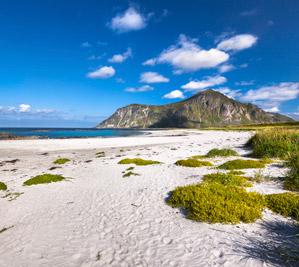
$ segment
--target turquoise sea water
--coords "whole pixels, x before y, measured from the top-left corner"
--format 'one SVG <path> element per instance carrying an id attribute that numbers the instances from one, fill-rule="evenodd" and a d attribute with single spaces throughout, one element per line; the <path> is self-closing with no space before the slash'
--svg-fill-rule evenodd
<path id="1" fill-rule="evenodd" d="M 8 133 L 19 136 L 30 137 L 35 136 L 41 138 L 77 138 L 98 137 L 117 137 L 137 135 L 144 134 L 144 131 L 140 130 L 126 129 L 106 129 L 84 128 L 0 128 L 0 132 Z"/>

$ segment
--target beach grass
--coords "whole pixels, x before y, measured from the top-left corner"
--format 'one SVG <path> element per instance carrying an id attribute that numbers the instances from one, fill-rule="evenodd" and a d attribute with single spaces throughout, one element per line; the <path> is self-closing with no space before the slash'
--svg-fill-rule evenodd
<path id="1" fill-rule="evenodd" d="M 59 158 L 57 159 L 52 163 L 57 164 L 61 165 L 66 163 L 70 161 L 70 159 L 66 158 Z"/>
<path id="2" fill-rule="evenodd" d="M 132 172 L 133 171 L 130 171 L 126 173 L 122 176 L 125 178 L 126 177 L 135 176 L 139 176 L 140 174 Z"/>
<path id="3" fill-rule="evenodd" d="M 202 161 L 192 158 L 188 158 L 190 159 L 180 160 L 176 161 L 175 164 L 175 165 L 179 166 L 190 167 L 198 167 L 209 166 L 213 166 L 213 164 L 207 161 Z"/>
<path id="4" fill-rule="evenodd" d="M 187 218 L 197 221 L 212 223 L 227 223 L 236 224 L 241 222 L 248 223 L 253 222 L 257 219 L 261 218 L 264 205 L 264 200 L 262 195 L 254 192 L 247 192 L 244 188 L 235 186 L 225 186 L 214 182 L 212 183 L 204 183 L 196 185 L 189 185 L 177 188 L 171 192 L 167 202 L 171 207 L 183 209 L 187 214 Z"/>
<path id="5" fill-rule="evenodd" d="M 284 184 L 284 188 L 288 190 L 295 191 L 299 191 L 299 151 L 297 151 L 297 152 L 290 156 L 286 163 L 286 166 L 289 167 L 289 171 L 285 179 Z"/>
<path id="6" fill-rule="evenodd" d="M 1 182 L 0 183 L 0 190 L 4 190 L 3 191 L 7 190 L 7 185 L 5 183 Z"/>
<path id="7" fill-rule="evenodd" d="M 260 158 L 265 157 L 287 159 L 290 155 L 299 151 L 299 129 L 266 129 L 268 130 L 259 131 L 248 141 L 247 145 L 252 148 L 252 156 Z"/>
<path id="8" fill-rule="evenodd" d="M 141 158 L 126 158 L 121 160 L 117 163 L 120 164 L 134 164 L 139 166 L 143 166 L 156 164 L 160 164 L 162 162 L 150 160 L 146 160 Z"/>
<path id="9" fill-rule="evenodd" d="M 45 184 L 54 182 L 58 182 L 66 179 L 64 177 L 60 175 L 46 174 L 41 174 L 43 175 L 38 175 L 28 180 L 23 183 L 24 186 L 28 186 L 40 184 Z"/>
<path id="10" fill-rule="evenodd" d="M 238 156 L 238 153 L 235 151 L 231 149 L 225 148 L 227 149 L 218 149 L 217 148 L 210 150 L 206 155 L 206 157 L 223 157 Z"/>
<path id="11" fill-rule="evenodd" d="M 266 202 L 266 206 L 274 212 L 284 216 L 286 217 L 290 217 L 298 221 L 299 221 L 299 194 L 295 193 L 291 193 L 287 192 L 289 193 L 273 194 L 267 195 L 265 196 Z"/>

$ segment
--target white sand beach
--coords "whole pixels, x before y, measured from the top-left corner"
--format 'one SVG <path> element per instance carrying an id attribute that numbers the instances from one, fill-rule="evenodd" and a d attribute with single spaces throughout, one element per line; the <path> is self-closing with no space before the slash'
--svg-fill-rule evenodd
<path id="1" fill-rule="evenodd" d="M 216 172 L 215 167 L 187 168 L 174 165 L 174 161 L 194 155 L 204 154 L 213 148 L 233 148 L 243 157 L 250 152 L 243 146 L 253 133 L 245 132 L 178 130 L 152 131 L 143 136 L 108 138 L 30 140 L 0 141 L 0 165 L 1 181 L 7 183 L 8 191 L 0 191 L 0 229 L 8 228 L 0 234 L 0 267 L 39 266 L 155 266 L 276 266 L 281 262 L 274 256 L 278 254 L 271 245 L 276 242 L 288 242 L 285 231 L 290 235 L 294 229 L 288 224 L 290 220 L 265 209 L 263 219 L 250 224 L 229 225 L 200 223 L 189 220 L 177 209 L 173 209 L 164 202 L 170 191 L 178 186 L 200 182 L 204 174 Z M 123 172 L 130 166 L 117 164 L 120 159 L 136 157 L 161 161 L 162 165 L 136 166 L 134 171 L 140 175 L 123 178 Z M 32 177 L 43 173 L 60 174 L 70 179 L 55 183 L 30 186 L 22 186 L 23 182 Z M 257 183 L 250 189 L 265 194 L 283 192 L 282 185 L 278 182 Z M 273 177 L 285 176 L 286 169 L 276 162 L 267 166 L 262 172 Z M 53 161 L 60 157 L 68 157 L 71 161 L 53 170 L 48 169 L 54 166 Z M 209 160 L 216 166 L 228 160 L 227 158 L 217 158 Z M 96 157 L 96 152 L 105 151 L 105 157 Z M 247 170 L 246 175 L 252 175 L 258 170 Z M 17 162 L 8 162 L 17 158 Z"/>

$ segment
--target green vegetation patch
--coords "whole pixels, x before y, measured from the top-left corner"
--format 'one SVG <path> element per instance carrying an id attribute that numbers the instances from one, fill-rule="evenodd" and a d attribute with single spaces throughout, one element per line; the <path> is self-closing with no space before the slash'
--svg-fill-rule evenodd
<path id="1" fill-rule="evenodd" d="M 187 211 L 187 218 L 197 221 L 212 223 L 230 223 L 234 224 L 242 222 L 248 223 L 253 222 L 262 216 L 262 211 L 264 204 L 263 196 L 254 192 L 247 192 L 243 187 L 230 186 L 226 186 L 216 183 L 204 183 L 202 184 L 185 186 L 176 188 L 171 194 L 167 202 L 169 205 L 175 208 L 181 208 Z"/>
<path id="2" fill-rule="evenodd" d="M 211 173 L 213 174 L 208 174 L 203 176 L 203 182 L 217 183 L 222 185 L 229 186 L 244 186 L 249 187 L 253 185 L 246 179 L 248 178 L 238 175 L 236 175 L 228 173 Z"/>
<path id="3" fill-rule="evenodd" d="M 127 159 L 123 159 L 117 163 L 120 164 L 134 164 L 140 166 L 151 165 L 155 164 L 159 164 L 162 162 L 150 160 L 146 160 L 141 158 L 125 158 Z"/>
<path id="4" fill-rule="evenodd" d="M 246 160 L 236 159 L 238 160 L 234 160 L 226 162 L 218 167 L 220 169 L 234 170 L 235 169 L 241 169 L 260 168 L 264 168 L 266 163 L 262 160 Z"/>
<path id="5" fill-rule="evenodd" d="M 274 212 L 275 212 L 284 216 L 293 218 L 294 219 L 298 221 L 299 221 L 299 194 L 293 193 L 283 193 L 281 194 L 273 194 L 267 195 L 265 196 L 266 202 L 266 206 Z"/>
<path id="6" fill-rule="evenodd" d="M 179 166 L 190 167 L 198 167 L 209 166 L 213 166 L 213 164 L 207 161 L 202 161 L 192 158 L 188 158 L 190 159 L 183 160 L 179 160 L 175 162 L 175 165 Z"/>
<path id="7" fill-rule="evenodd" d="M 132 172 L 133 171 L 130 171 L 126 173 L 122 176 L 125 178 L 125 177 L 136 176 L 140 176 L 140 174 Z"/>
<path id="8" fill-rule="evenodd" d="M 39 184 L 45 184 L 47 183 L 58 182 L 66 179 L 64 177 L 60 175 L 47 174 L 43 174 L 34 177 L 24 182 L 23 185 L 29 186 Z"/>
<path id="9" fill-rule="evenodd" d="M 295 153 L 291 156 L 290 157 L 286 163 L 286 166 L 290 168 L 290 169 L 284 182 L 284 188 L 288 190 L 295 191 L 299 191 L 299 152 Z"/>
<path id="10" fill-rule="evenodd" d="M 228 173 L 230 174 L 237 175 L 244 175 L 245 173 L 245 172 L 238 170 L 232 170 Z"/>
<path id="11" fill-rule="evenodd" d="M 208 157 L 223 157 L 238 156 L 239 154 L 235 151 L 231 149 L 213 149 L 209 151 L 206 155 Z"/>
<path id="12" fill-rule="evenodd" d="M 258 157 L 275 157 L 285 159 L 291 154 L 295 153 L 299 151 L 299 130 L 293 129 L 269 129 L 267 130 L 259 131 L 249 140 L 248 145 L 252 147 L 253 151 L 253 156 Z"/>
<path id="13" fill-rule="evenodd" d="M 0 190 L 5 190 L 3 191 L 7 190 L 7 185 L 5 183 L 1 182 L 0 183 Z"/>
<path id="14" fill-rule="evenodd" d="M 66 158 L 60 158 L 56 160 L 52 163 L 56 164 L 60 164 L 61 165 L 66 163 L 70 161 L 70 159 Z"/>

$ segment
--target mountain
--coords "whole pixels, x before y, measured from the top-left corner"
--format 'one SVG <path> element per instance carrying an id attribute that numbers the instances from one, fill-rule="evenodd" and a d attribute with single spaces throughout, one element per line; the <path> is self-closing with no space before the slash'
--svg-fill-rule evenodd
<path id="1" fill-rule="evenodd" d="M 157 106 L 153 105 L 147 105 L 133 104 L 120 108 L 110 117 L 97 125 L 97 128 L 165 128 L 169 127 L 182 128 L 197 128 L 211 126 L 216 126 L 267 123 L 294 121 L 290 118 L 280 114 L 267 112 L 252 104 L 244 104 L 230 98 L 216 91 L 210 90 L 205 90 L 183 101 L 170 104 Z"/>

